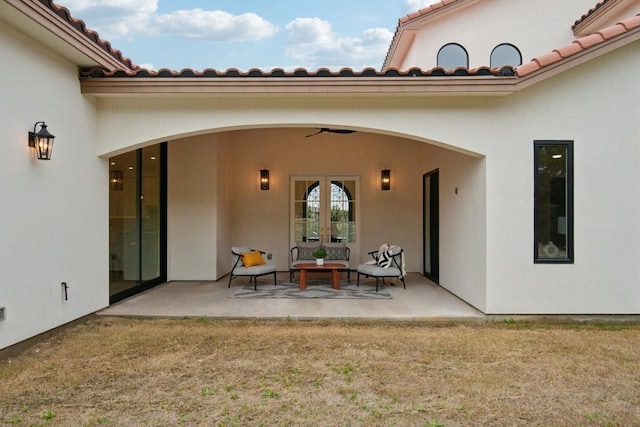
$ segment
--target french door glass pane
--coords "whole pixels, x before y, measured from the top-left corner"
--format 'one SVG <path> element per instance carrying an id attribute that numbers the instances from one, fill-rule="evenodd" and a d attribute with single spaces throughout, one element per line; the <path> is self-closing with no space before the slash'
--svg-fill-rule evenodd
<path id="1" fill-rule="evenodd" d="M 160 236 L 161 234 L 160 223 L 160 145 L 155 145 L 149 147 L 143 148 L 141 154 L 142 162 L 141 205 L 141 224 L 142 228 L 141 239 L 141 280 L 145 281 L 160 277 Z"/>
<path id="2" fill-rule="evenodd" d="M 109 206 L 109 251 L 110 273 L 110 295 L 116 294 L 136 286 L 140 273 L 139 267 L 140 263 L 139 238 L 140 232 L 137 214 L 138 206 L 137 175 L 137 155 L 135 151 L 120 155 L 110 159 Z"/>
<path id="3" fill-rule="evenodd" d="M 330 229 L 331 227 L 330 240 L 333 242 L 355 242 L 355 208 L 356 204 L 355 197 L 355 180 L 333 180 L 331 183 L 330 216 Z"/>
<path id="4" fill-rule="evenodd" d="M 321 232 L 320 227 L 320 182 L 316 180 L 300 180 L 295 182 L 294 206 L 294 241 L 319 241 Z"/>

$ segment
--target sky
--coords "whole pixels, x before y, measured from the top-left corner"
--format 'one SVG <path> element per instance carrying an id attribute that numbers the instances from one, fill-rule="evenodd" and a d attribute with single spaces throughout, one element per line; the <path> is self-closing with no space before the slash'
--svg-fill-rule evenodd
<path id="1" fill-rule="evenodd" d="M 199 70 L 211 68 L 223 71 L 231 67 L 246 71 L 252 68 L 267 70 L 279 67 L 289 71 L 300 67 L 312 70 L 324 67 L 336 70 L 347 66 L 357 71 L 370 66 L 380 70 L 398 24 L 398 18 L 437 2 L 434 0 L 158 0 L 55 0 L 56 4 L 69 8 L 73 17 L 83 20 L 88 28 L 98 32 L 101 39 L 109 41 L 112 47 L 141 67 L 155 70 L 166 68 L 179 71 L 184 68 Z"/>

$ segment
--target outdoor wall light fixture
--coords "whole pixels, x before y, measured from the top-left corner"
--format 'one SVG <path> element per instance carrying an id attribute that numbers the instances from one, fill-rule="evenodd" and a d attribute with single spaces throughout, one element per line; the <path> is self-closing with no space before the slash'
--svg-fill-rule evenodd
<path id="1" fill-rule="evenodd" d="M 35 147 L 37 159 L 42 160 L 50 160 L 55 136 L 50 133 L 47 129 L 47 126 L 44 121 L 39 121 L 34 124 L 33 132 L 29 132 L 29 136 L 28 143 L 29 147 Z M 40 130 L 36 133 L 36 127 L 39 123 L 41 126 Z"/>
<path id="2" fill-rule="evenodd" d="M 263 169 L 264 170 L 260 170 L 260 189 L 263 190 L 269 190 L 269 170 Z"/>
<path id="3" fill-rule="evenodd" d="M 390 190 L 390 170 L 386 169 L 381 171 L 381 188 L 383 191 Z"/>
<path id="4" fill-rule="evenodd" d="M 116 191 L 122 191 L 123 189 L 123 172 L 119 170 L 110 171 L 109 181 L 110 183 L 110 189 Z"/>

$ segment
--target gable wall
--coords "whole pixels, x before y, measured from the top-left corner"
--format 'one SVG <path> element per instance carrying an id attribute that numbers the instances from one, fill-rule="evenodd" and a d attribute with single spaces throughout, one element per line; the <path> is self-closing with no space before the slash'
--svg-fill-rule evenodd
<path id="1" fill-rule="evenodd" d="M 575 21 L 595 5 L 595 0 L 534 0 L 481 0 L 441 18 L 429 20 L 418 33 L 400 69 L 415 67 L 430 69 L 437 66 L 437 53 L 443 45 L 450 43 L 459 43 L 466 49 L 469 56 L 469 68 L 489 66 L 491 53 L 494 47 L 503 43 L 511 43 L 519 49 L 524 63 L 539 55 L 549 53 L 554 49 L 568 44 L 575 39 L 571 27 Z"/>

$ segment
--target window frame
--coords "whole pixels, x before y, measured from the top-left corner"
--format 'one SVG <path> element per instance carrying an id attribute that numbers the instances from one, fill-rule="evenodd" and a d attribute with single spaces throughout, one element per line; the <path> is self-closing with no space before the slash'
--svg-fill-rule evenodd
<path id="1" fill-rule="evenodd" d="M 510 43 L 502 43 L 495 46 L 492 50 L 490 54 L 490 69 L 506 66 L 510 66 L 515 67 L 522 65 L 522 54 L 518 48 L 514 45 Z M 494 65 L 495 60 L 494 59 L 497 50 L 502 47 L 509 47 L 513 49 L 512 52 L 518 55 L 518 64 L 510 64 Z"/>
<path id="2" fill-rule="evenodd" d="M 454 70 L 458 68 L 464 68 L 469 69 L 469 56 L 468 52 L 463 45 L 458 43 L 452 42 L 451 43 L 447 43 L 440 48 L 437 53 L 436 61 L 437 67 L 443 68 L 445 70 Z M 457 47 L 461 49 L 465 56 L 465 65 L 457 65 L 453 67 L 445 68 L 442 64 L 441 66 L 441 61 L 440 57 L 444 49 L 450 47 Z"/>
<path id="3" fill-rule="evenodd" d="M 574 257 L 574 150 L 574 140 L 534 140 L 534 234 L 533 239 L 534 263 L 539 264 L 572 264 L 575 262 Z M 539 172 L 539 152 L 542 147 L 564 147 L 566 155 L 565 167 L 566 191 L 565 197 L 566 235 L 566 256 L 561 258 L 543 258 L 539 256 L 539 236 L 542 231 L 538 222 L 538 213 L 540 209 L 538 203 L 541 186 L 541 178 Z"/>

